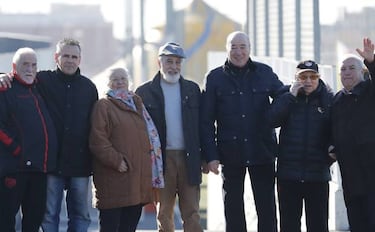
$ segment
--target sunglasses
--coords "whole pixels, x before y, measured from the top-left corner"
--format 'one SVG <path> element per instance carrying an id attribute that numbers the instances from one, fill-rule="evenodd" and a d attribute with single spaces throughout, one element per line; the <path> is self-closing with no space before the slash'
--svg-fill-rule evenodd
<path id="1" fill-rule="evenodd" d="M 303 81 L 308 79 L 309 77 L 310 79 L 311 80 L 316 80 L 320 78 L 320 75 L 316 74 L 311 75 L 307 75 L 301 74 L 303 75 L 299 75 L 298 77 L 300 80 L 304 80 Z"/>

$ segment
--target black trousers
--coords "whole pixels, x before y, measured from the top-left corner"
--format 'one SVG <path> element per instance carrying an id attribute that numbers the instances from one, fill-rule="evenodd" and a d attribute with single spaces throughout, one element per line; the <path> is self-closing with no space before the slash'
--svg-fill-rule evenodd
<path id="1" fill-rule="evenodd" d="M 133 206 L 123 207 L 119 208 L 107 209 L 100 209 L 99 219 L 100 227 L 100 232 L 135 232 L 142 212 L 142 205 L 135 205 Z"/>
<path id="2" fill-rule="evenodd" d="M 1 200 L 1 213 L 4 220 L 0 219 L 1 231 L 4 232 L 15 232 L 15 218 L 19 208 L 21 207 L 22 215 L 22 232 L 38 232 L 44 215 L 46 202 L 46 174 L 38 172 L 21 172 L 6 176 L 1 178 L 0 190 Z"/>
<path id="3" fill-rule="evenodd" d="M 353 196 L 346 196 L 344 190 L 344 197 L 347 210 L 348 219 L 350 227 L 350 231 L 353 232 L 375 231 L 375 203 L 374 194 Z"/>
<path id="4" fill-rule="evenodd" d="M 328 181 L 324 182 L 303 182 L 283 180 L 278 179 L 277 184 L 280 218 L 280 232 L 301 232 L 301 221 L 303 204 L 305 204 L 305 215 L 307 232 L 328 232 L 328 210 L 329 188 Z"/>
<path id="5" fill-rule="evenodd" d="M 243 196 L 244 192 L 244 183 L 246 171 L 250 172 L 249 173 L 258 220 L 257 232 L 276 232 L 277 230 L 276 210 L 275 199 L 275 167 L 273 163 L 272 164 L 260 165 L 248 167 L 231 167 L 223 165 L 222 170 L 224 207 L 226 223 L 226 232 L 247 232 L 246 221 L 245 217 Z"/>

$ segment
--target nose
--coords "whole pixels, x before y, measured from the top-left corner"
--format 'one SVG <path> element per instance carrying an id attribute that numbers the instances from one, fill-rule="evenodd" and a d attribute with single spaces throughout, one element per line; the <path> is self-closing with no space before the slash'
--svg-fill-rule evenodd
<path id="1" fill-rule="evenodd" d="M 29 73 L 33 71 L 33 66 L 31 64 L 26 66 L 26 71 Z"/>

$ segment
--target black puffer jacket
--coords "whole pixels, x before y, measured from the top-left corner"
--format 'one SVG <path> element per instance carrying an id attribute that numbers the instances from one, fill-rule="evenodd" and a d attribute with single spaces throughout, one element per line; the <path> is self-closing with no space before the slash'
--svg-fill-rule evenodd
<path id="1" fill-rule="evenodd" d="M 330 142 L 330 109 L 333 97 L 333 93 L 327 89 L 324 83 L 320 80 L 318 88 L 308 96 L 300 93 L 296 98 L 289 92 L 285 93 L 273 102 L 270 111 L 270 121 L 274 127 L 280 127 L 279 142 L 279 150 L 277 162 L 277 176 L 279 179 L 296 181 L 326 181 L 330 180 L 330 174 L 329 167 L 332 161 L 328 155 L 328 149 Z"/>

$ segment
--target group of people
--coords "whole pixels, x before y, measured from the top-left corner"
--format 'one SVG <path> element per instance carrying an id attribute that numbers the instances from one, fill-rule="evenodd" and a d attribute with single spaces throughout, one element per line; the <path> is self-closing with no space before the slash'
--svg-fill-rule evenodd
<path id="1" fill-rule="evenodd" d="M 294 80 L 291 85 L 284 85 L 270 66 L 250 59 L 250 39 L 244 32 L 234 31 L 227 36 L 226 44 L 227 58 L 224 64 L 208 72 L 201 91 L 198 84 L 183 77 L 181 70 L 186 55 L 180 44 L 169 42 L 160 47 L 158 55 L 159 70 L 152 79 L 138 87 L 134 92 L 129 89 L 129 72 L 124 68 L 111 69 L 108 74 L 108 90 L 105 97 L 99 100 L 95 85 L 80 73 L 81 49 L 79 42 L 73 39 L 63 39 L 57 43 L 55 55 L 56 71 L 37 71 L 37 56 L 32 48 L 20 48 L 13 57 L 12 73 L 0 75 L 0 228 L 7 232 L 15 232 L 15 214 L 22 209 L 22 232 L 38 232 L 40 227 L 46 232 L 58 232 L 61 204 L 65 190 L 68 216 L 68 231 L 87 232 L 90 222 L 88 198 L 91 187 L 90 176 L 93 175 L 94 204 L 99 210 L 99 226 L 101 232 L 134 232 L 140 219 L 143 206 L 150 203 L 157 204 L 158 231 L 163 232 L 174 232 L 174 209 L 177 196 L 184 232 L 204 232 L 200 223 L 199 207 L 202 173 L 222 174 L 226 232 L 247 232 L 243 197 L 245 175 L 249 173 L 257 215 L 259 232 L 288 232 L 301 231 L 302 209 L 305 205 L 307 231 L 313 232 L 328 232 L 328 212 L 330 165 L 337 160 L 340 166 L 345 200 L 351 232 L 375 231 L 375 186 L 373 182 L 375 159 L 373 151 L 375 144 L 375 107 L 375 85 L 371 77 L 375 75 L 374 44 L 366 37 L 363 42 L 363 49 L 356 49 L 362 58 L 352 55 L 342 60 L 340 73 L 343 89 L 334 94 L 329 86 L 321 79 L 318 64 L 312 60 L 301 61 L 297 66 Z M 275 183 L 279 205 L 279 230 L 276 210 Z M 280 130 L 278 140 L 275 130 L 279 126 Z M 367 70 L 371 78 L 364 78 Z"/>

